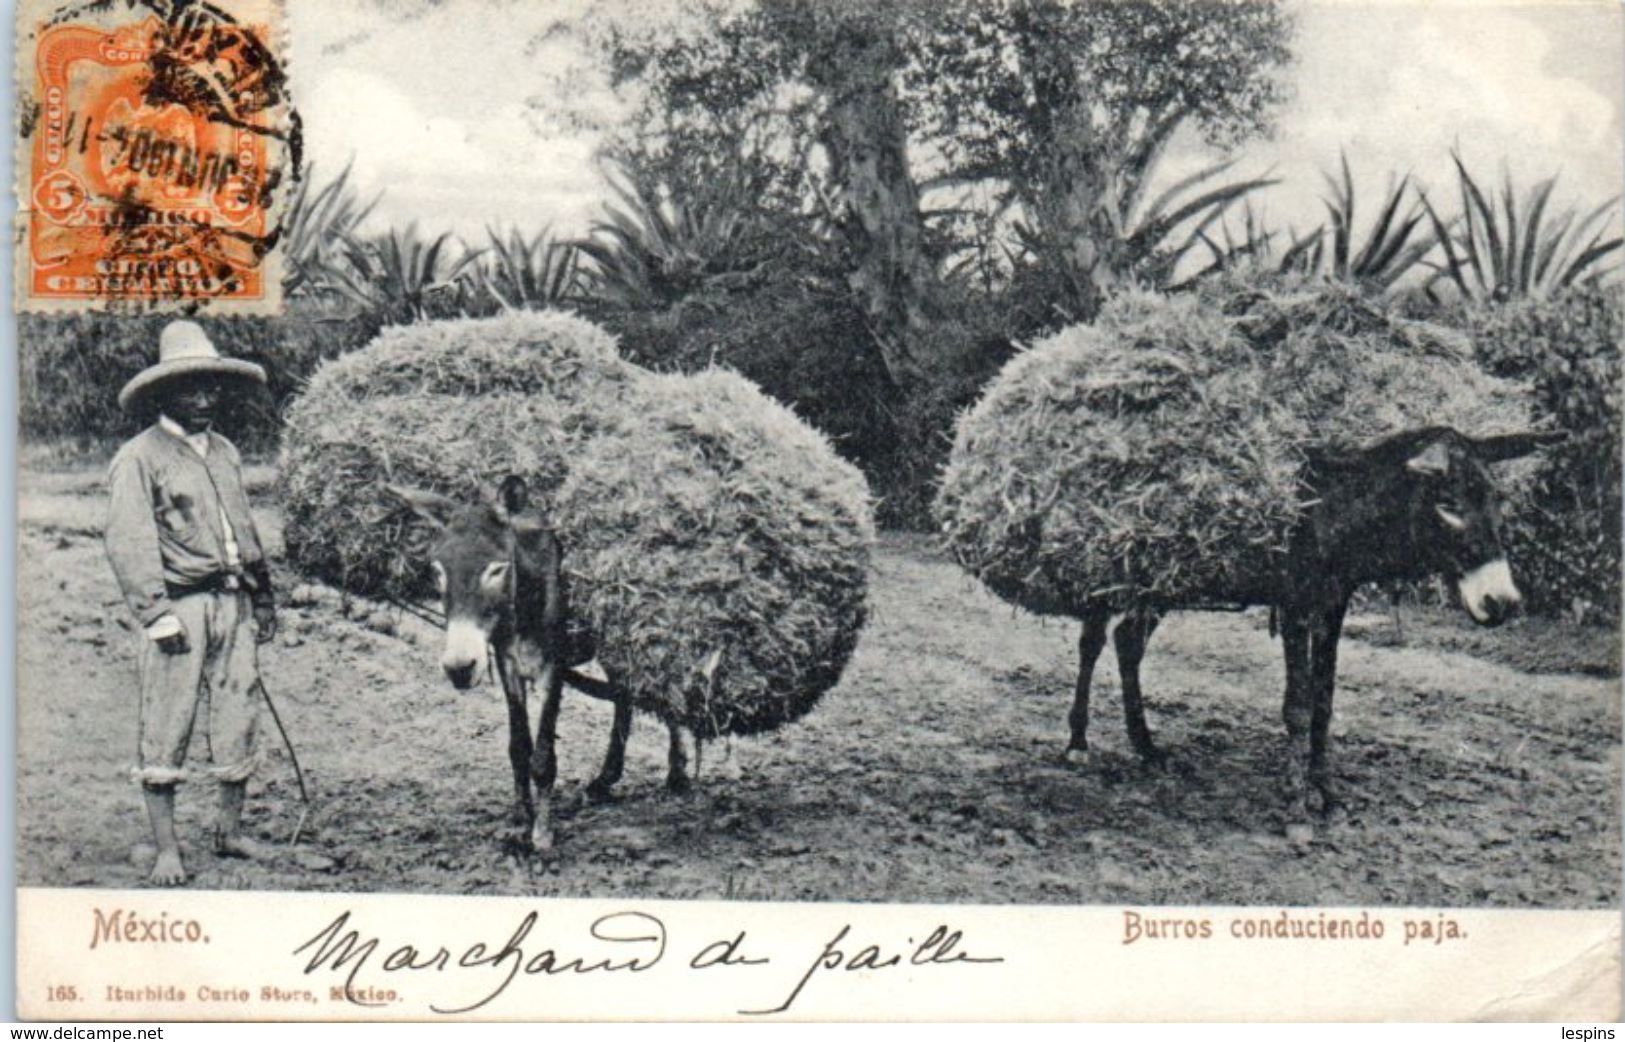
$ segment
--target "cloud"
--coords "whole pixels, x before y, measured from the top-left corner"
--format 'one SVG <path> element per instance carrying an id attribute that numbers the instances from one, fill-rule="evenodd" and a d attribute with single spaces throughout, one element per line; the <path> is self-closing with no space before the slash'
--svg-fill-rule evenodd
<path id="1" fill-rule="evenodd" d="M 1458 144 L 1475 173 L 1495 177 L 1504 160 L 1522 186 L 1562 169 L 1559 196 L 1600 200 L 1619 191 L 1622 152 L 1619 107 L 1621 17 L 1617 9 L 1585 8 L 1590 31 L 1579 31 L 1571 5 L 1474 6 L 1406 3 L 1306 4 L 1300 9 L 1299 61 L 1290 73 L 1296 98 L 1283 112 L 1275 139 L 1250 145 L 1234 175 L 1271 168 L 1284 181 L 1265 196 L 1271 217 L 1304 228 L 1321 220 L 1322 170 L 1332 169 L 1346 148 L 1364 199 L 1380 192 L 1390 175 L 1408 172 L 1441 189 L 1453 185 L 1449 151 Z M 548 224 L 570 233 L 583 231 L 603 193 L 592 159 L 595 139 L 571 127 L 571 116 L 606 119 L 615 111 L 602 85 L 580 75 L 572 37 L 548 31 L 564 15 L 584 9 L 590 0 L 562 0 L 550 4 L 455 0 L 424 8 L 404 22 L 368 6 L 293 0 L 294 90 L 305 117 L 309 153 L 320 168 L 336 169 L 353 153 L 362 183 L 386 190 L 375 219 L 382 224 L 420 221 L 477 238 L 486 223 Z M 1211 159 L 1191 140 L 1172 154 L 1159 178 L 1165 184 Z"/>
<path id="2" fill-rule="evenodd" d="M 338 68 L 324 74 L 313 89 L 303 94 L 301 101 L 310 151 L 319 161 L 354 153 L 356 173 L 369 180 L 390 181 L 429 178 L 473 185 L 492 165 L 484 150 L 474 144 L 468 126 L 456 119 L 425 114 L 414 101 L 393 84 L 373 74 L 349 68 Z"/>
<path id="3" fill-rule="evenodd" d="M 1335 170 L 1340 152 L 1346 149 L 1357 183 L 1357 199 L 1376 195 L 1393 175 L 1410 174 L 1440 191 L 1455 185 L 1450 150 L 1458 147 L 1474 176 L 1497 178 L 1504 162 L 1520 187 L 1561 171 L 1559 194 L 1598 201 L 1620 192 L 1622 149 L 1618 106 L 1588 81 L 1563 74 L 1564 61 L 1546 27 L 1566 13 L 1559 9 L 1400 5 L 1311 5 L 1300 12 L 1299 60 L 1292 73 L 1296 97 L 1282 113 L 1275 139 L 1249 145 L 1243 153 L 1248 170 L 1271 167 L 1284 183 L 1265 196 L 1272 217 L 1305 228 L 1321 220 L 1322 171 Z M 1169 179 L 1201 162 L 1199 151 L 1191 147 L 1158 179 Z M 1618 21 L 1613 35 L 1589 41 L 1590 47 L 1611 49 L 1618 83 Z"/>
<path id="4" fill-rule="evenodd" d="M 582 83 L 555 83 L 563 45 L 532 46 L 537 33 L 560 14 L 556 7 L 464 0 L 418 11 L 405 23 L 354 4 L 332 14 L 306 0 L 292 8 L 295 100 L 305 120 L 307 153 L 319 172 L 337 170 L 353 158 L 355 181 L 366 194 L 384 193 L 367 226 L 376 229 L 418 221 L 428 230 L 452 229 L 466 240 L 482 239 L 487 224 L 516 224 L 528 229 L 551 223 L 568 232 L 584 231 L 600 194 L 590 137 L 539 124 L 529 100 L 537 90 L 573 90 L 576 104 L 601 104 L 601 99 L 582 96 Z"/>

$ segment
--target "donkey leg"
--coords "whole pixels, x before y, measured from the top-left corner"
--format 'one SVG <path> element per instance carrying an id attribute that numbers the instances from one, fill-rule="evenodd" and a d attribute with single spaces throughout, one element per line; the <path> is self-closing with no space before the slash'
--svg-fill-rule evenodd
<path id="1" fill-rule="evenodd" d="M 535 812 L 531 832 L 532 849 L 545 852 L 552 848 L 554 841 L 551 810 L 553 788 L 556 782 L 557 768 L 555 745 L 557 720 L 562 700 L 563 680 L 561 672 L 554 663 L 548 662 L 542 669 L 541 680 L 544 696 L 534 749 L 529 767 L 536 794 Z"/>
<path id="2" fill-rule="evenodd" d="M 691 792 L 692 784 L 687 769 L 687 755 L 680 727 L 674 723 L 668 723 L 669 742 L 668 771 L 666 786 L 668 791 L 674 794 L 683 795 Z M 696 738 L 696 749 L 699 743 Z"/>
<path id="3" fill-rule="evenodd" d="M 573 668 L 566 668 L 561 670 L 563 681 L 580 692 L 596 699 L 613 702 L 618 700 L 619 696 L 616 688 L 610 683 L 584 674 Z"/>
<path id="4" fill-rule="evenodd" d="M 1309 620 L 1302 608 L 1284 607 L 1281 612 L 1281 634 L 1285 664 L 1286 688 L 1283 703 L 1283 718 L 1287 732 L 1285 775 L 1289 839 L 1305 844 L 1312 836 L 1307 803 L 1307 767 L 1309 760 L 1309 742 L 1315 698 L 1311 662 L 1311 640 Z"/>
<path id="5" fill-rule="evenodd" d="M 1068 762 L 1087 763 L 1089 758 L 1087 738 L 1090 692 L 1093 671 L 1106 642 L 1110 615 L 1109 611 L 1103 608 L 1092 610 L 1083 616 L 1079 642 L 1079 671 L 1076 683 L 1074 701 L 1068 718 L 1070 733 L 1069 741 L 1064 757 Z"/>
<path id="6" fill-rule="evenodd" d="M 595 801 L 606 801 L 610 798 L 612 788 L 621 779 L 624 769 L 624 753 L 632 721 L 632 705 L 629 693 L 622 692 L 614 704 L 614 714 L 609 743 L 605 758 L 597 776 L 588 786 L 588 796 Z"/>
<path id="7" fill-rule="evenodd" d="M 1314 791 L 1309 794 L 1311 798 L 1318 796 L 1322 813 L 1330 814 L 1336 805 L 1330 760 L 1329 728 L 1333 712 L 1338 646 L 1348 603 L 1347 598 L 1340 598 L 1324 612 L 1314 635 L 1311 659 L 1314 698 L 1311 717 L 1308 776 Z"/>
<path id="8" fill-rule="evenodd" d="M 533 750 L 529 727 L 524 681 L 514 668 L 505 649 L 501 649 L 494 655 L 509 714 L 509 753 L 516 793 L 515 803 L 510 815 L 511 824 L 520 828 L 528 828 L 534 820 L 535 808 L 532 796 L 530 769 Z"/>
<path id="9" fill-rule="evenodd" d="M 1146 719 L 1139 672 L 1146 645 L 1160 620 L 1157 615 L 1134 612 L 1126 616 L 1119 624 L 1114 635 L 1121 682 L 1126 728 L 1135 750 L 1144 761 L 1155 764 L 1163 761 L 1164 755 L 1154 744 Z"/>

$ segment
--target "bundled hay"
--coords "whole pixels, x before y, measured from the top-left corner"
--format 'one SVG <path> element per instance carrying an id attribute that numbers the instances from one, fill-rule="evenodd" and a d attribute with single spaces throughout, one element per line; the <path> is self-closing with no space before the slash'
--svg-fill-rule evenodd
<path id="1" fill-rule="evenodd" d="M 640 707 L 705 737 L 761 732 L 802 716 L 840 677 L 865 619 L 866 572 L 872 531 L 868 490 L 857 469 L 840 460 L 822 437 L 737 374 L 714 370 L 691 376 L 650 376 L 640 388 L 646 400 L 616 432 L 584 443 L 557 501 L 556 525 L 563 535 L 574 612 L 583 616 L 595 636 L 599 660 L 607 674 L 630 689 Z"/>
<path id="2" fill-rule="evenodd" d="M 566 456 L 571 439 L 562 428 L 555 401 L 501 393 L 480 398 L 434 395 L 365 399 L 317 419 L 307 411 L 285 436 L 281 478 L 289 557 L 302 572 L 365 597 L 415 601 L 431 594 L 426 553 L 434 534 L 397 501 L 382 492 L 385 484 L 431 489 L 470 503 L 505 474 L 518 473 L 545 496 L 560 487 L 567 472 Z"/>
<path id="3" fill-rule="evenodd" d="M 572 400 L 594 397 L 603 389 L 621 386 L 633 378 L 633 369 L 618 356 L 613 338 L 593 324 L 568 313 L 524 311 L 477 319 L 454 319 L 385 328 L 366 348 L 324 364 L 312 378 L 303 401 L 337 396 L 352 399 L 423 394 L 487 395 L 507 391 Z"/>
<path id="4" fill-rule="evenodd" d="M 800 717 L 839 679 L 864 621 L 871 510 L 864 479 L 818 434 L 738 375 L 719 371 L 690 376 L 658 376 L 617 359 L 609 338 L 585 322 L 548 315 L 517 315 L 480 322 L 432 323 L 393 331 L 364 350 L 324 368 L 290 414 L 280 467 L 289 559 L 299 570 L 367 596 L 417 600 L 430 594 L 426 551 L 433 531 L 382 491 L 387 483 L 427 488 L 469 503 L 508 473 L 522 474 L 561 538 L 574 616 L 591 631 L 602 665 L 641 707 L 706 737 L 762 731 Z"/>
<path id="5" fill-rule="evenodd" d="M 303 572 L 364 596 L 396 600 L 420 599 L 432 592 L 425 555 L 429 534 L 400 503 L 382 492 L 387 483 L 425 488 L 468 501 L 506 473 L 521 473 L 544 501 L 564 482 L 571 447 L 614 421 L 636 373 L 616 355 L 613 340 L 595 325 L 564 313 L 524 312 L 487 319 L 438 322 L 388 329 L 366 348 L 324 365 L 287 414 L 279 473 L 289 559 Z"/>
<path id="6" fill-rule="evenodd" d="M 1067 328 L 1013 360 L 958 425 L 955 445 L 936 503 L 936 515 L 956 559 L 1002 597 L 1038 613 L 1077 615 L 1092 601 L 1197 605 L 1264 599 L 1307 495 L 1300 480 L 1308 452 L 1315 449 L 1356 447 L 1382 435 L 1438 423 L 1475 435 L 1522 426 L 1526 419 L 1515 387 L 1484 375 L 1472 362 L 1469 343 L 1448 329 L 1401 319 L 1381 306 L 1333 284 L 1224 285 L 1176 298 L 1130 293 L 1110 303 L 1095 323 Z"/>

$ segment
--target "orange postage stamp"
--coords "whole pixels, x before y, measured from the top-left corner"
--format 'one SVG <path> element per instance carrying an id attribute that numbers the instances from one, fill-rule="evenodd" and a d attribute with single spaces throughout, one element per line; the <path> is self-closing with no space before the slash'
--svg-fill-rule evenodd
<path id="1" fill-rule="evenodd" d="M 68 4 L 24 2 L 19 10 L 19 210 L 22 229 L 17 241 L 16 299 L 19 310 L 54 311 L 105 309 L 275 313 L 282 302 L 277 247 L 282 206 L 299 172 L 299 122 L 289 100 L 286 70 L 277 56 L 282 20 L 279 0 L 232 0 L 224 5 L 143 0 Z"/>

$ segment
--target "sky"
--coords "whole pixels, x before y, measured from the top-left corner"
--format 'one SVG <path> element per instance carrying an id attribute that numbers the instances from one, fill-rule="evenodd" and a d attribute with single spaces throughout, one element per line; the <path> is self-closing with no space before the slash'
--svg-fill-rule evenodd
<path id="1" fill-rule="evenodd" d="M 1504 163 L 1520 186 L 1560 172 L 1557 201 L 1601 201 L 1621 191 L 1625 24 L 1618 4 L 1548 0 L 1515 4 L 1432 0 L 1428 3 L 1298 3 L 1297 64 L 1287 73 L 1294 90 L 1273 138 L 1244 146 L 1235 175 L 1266 171 L 1283 180 L 1261 199 L 1273 220 L 1306 228 L 1321 219 L 1322 176 L 1346 149 L 1362 199 L 1381 192 L 1392 173 L 1409 173 L 1442 190 L 1453 186 L 1449 151 L 1458 147 L 1472 170 L 1498 177 Z M 547 30 L 595 0 L 381 0 L 336 4 L 328 0 L 289 0 L 294 94 L 306 127 L 307 153 L 319 178 L 352 162 L 356 180 L 368 193 L 383 192 L 371 223 L 376 227 L 417 222 L 424 231 L 452 230 L 469 241 L 482 240 L 487 224 L 582 233 L 603 196 L 593 137 L 566 124 L 567 113 L 613 118 L 616 102 L 585 75 L 569 36 Z M 1212 160 L 1193 140 L 1172 151 L 1159 176 L 1165 183 Z"/>

